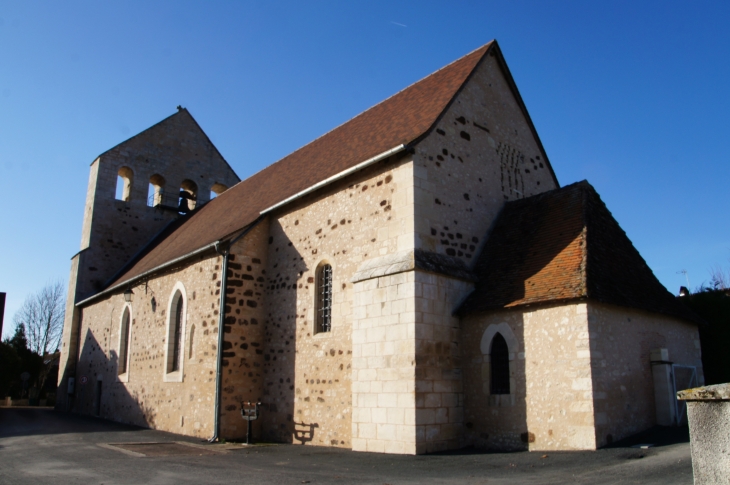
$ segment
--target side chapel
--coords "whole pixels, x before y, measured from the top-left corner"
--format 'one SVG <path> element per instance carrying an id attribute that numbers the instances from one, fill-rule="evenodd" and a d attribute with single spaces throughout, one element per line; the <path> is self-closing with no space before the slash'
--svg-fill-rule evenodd
<path id="1" fill-rule="evenodd" d="M 659 423 L 671 425 L 671 383 L 659 364 L 670 361 L 694 368 L 702 384 L 698 321 L 658 281 L 590 184 L 585 181 L 561 187 L 495 40 L 426 77 L 242 182 L 185 108 L 97 157 L 92 163 L 83 222 L 81 249 L 72 259 L 57 404 L 60 409 L 202 438 L 243 439 L 247 428 L 240 414 L 241 401 L 262 401 L 261 415 L 254 428 L 255 439 L 350 448 L 354 450 L 414 454 L 473 446 L 497 449 L 562 450 L 595 449 Z"/>

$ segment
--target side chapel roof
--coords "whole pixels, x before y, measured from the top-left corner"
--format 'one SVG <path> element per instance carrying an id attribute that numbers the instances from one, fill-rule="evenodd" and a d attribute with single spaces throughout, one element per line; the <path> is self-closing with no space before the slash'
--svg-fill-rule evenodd
<path id="1" fill-rule="evenodd" d="M 456 312 L 463 315 L 503 308 L 579 299 L 589 299 L 609 304 L 664 314 L 699 323 L 703 321 L 672 296 L 658 280 L 605 205 L 596 191 L 586 180 L 568 186 L 519 200 L 506 203 L 495 224 L 474 269 L 478 281 L 474 290 Z"/>
<path id="2" fill-rule="evenodd" d="M 322 181 L 401 144 L 411 144 L 429 132 L 480 62 L 489 53 L 496 54 L 530 125 L 531 121 L 507 69 L 496 41 L 492 41 L 401 91 L 280 160 L 234 186 L 190 215 L 185 223 L 150 243 L 135 260 L 128 263 L 120 275 L 106 287 L 111 288 L 141 275 L 167 262 L 183 256 L 229 236 L 254 222 L 264 210 Z"/>

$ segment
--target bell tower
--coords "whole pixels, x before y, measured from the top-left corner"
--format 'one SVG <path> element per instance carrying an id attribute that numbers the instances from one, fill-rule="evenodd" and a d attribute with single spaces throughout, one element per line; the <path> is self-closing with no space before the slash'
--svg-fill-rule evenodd
<path id="1" fill-rule="evenodd" d="M 223 191 L 241 181 L 185 107 L 179 107 L 176 113 L 98 156 L 91 165 L 83 221 L 80 250 L 72 259 L 61 353 L 61 369 L 66 370 L 59 378 L 59 399 L 65 399 L 66 390 L 62 385 L 66 374 L 72 370 L 67 364 L 75 362 L 77 350 L 75 346 L 79 317 L 77 303 L 103 290 L 124 267 L 161 231 L 171 223 L 195 210 Z"/>

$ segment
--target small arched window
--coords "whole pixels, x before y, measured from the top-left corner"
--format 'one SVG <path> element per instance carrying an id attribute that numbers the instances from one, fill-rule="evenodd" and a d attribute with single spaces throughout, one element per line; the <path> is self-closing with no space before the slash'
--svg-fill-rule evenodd
<path id="1" fill-rule="evenodd" d="M 118 174 L 117 180 L 116 193 L 115 198 L 129 203 L 130 199 L 133 181 L 133 171 L 128 167 L 124 166 L 119 169 Z"/>
<path id="2" fill-rule="evenodd" d="M 332 265 L 325 263 L 320 265 L 317 271 L 315 292 L 316 298 L 316 333 L 327 332 L 331 332 L 332 316 L 332 298 L 333 280 Z"/>
<path id="3" fill-rule="evenodd" d="M 211 187 L 210 192 L 210 198 L 211 200 L 221 194 L 228 189 L 228 187 L 224 185 L 219 183 L 216 183 Z"/>
<path id="4" fill-rule="evenodd" d="M 196 183 L 186 178 L 181 184 L 179 195 L 179 204 L 178 209 L 180 213 L 186 213 L 193 210 L 196 206 L 198 187 Z"/>
<path id="5" fill-rule="evenodd" d="M 158 174 L 155 174 L 150 177 L 149 183 L 148 194 L 148 206 L 153 207 L 163 204 L 163 194 L 165 183 L 165 178 Z"/>
<path id="6" fill-rule="evenodd" d="M 120 331 L 120 339 L 118 361 L 118 375 L 122 375 L 128 372 L 128 362 L 131 327 L 131 320 L 129 308 L 128 306 L 124 308 L 121 322 Z"/>
<path id="7" fill-rule="evenodd" d="M 184 299 L 180 291 L 176 291 L 173 298 L 171 309 L 168 333 L 167 364 L 167 373 L 179 372 L 181 368 L 181 358 L 183 353 L 182 344 L 184 317 Z"/>
<path id="8" fill-rule="evenodd" d="M 509 350 L 506 342 L 504 338 L 500 333 L 496 333 L 492 340 L 490 352 L 490 367 L 491 371 L 490 380 L 490 390 L 491 394 L 510 394 Z"/>

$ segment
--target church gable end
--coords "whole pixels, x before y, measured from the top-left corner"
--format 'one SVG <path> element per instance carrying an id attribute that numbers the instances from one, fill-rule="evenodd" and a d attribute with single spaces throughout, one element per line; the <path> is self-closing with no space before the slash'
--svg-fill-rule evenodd
<path id="1" fill-rule="evenodd" d="M 471 267 L 483 243 L 483 239 L 505 202 L 517 200 L 559 187 L 553 171 L 498 48 L 495 44 L 482 59 L 465 83 L 424 139 L 415 146 L 414 166 L 415 184 L 415 226 L 416 248 L 456 257 Z"/>

